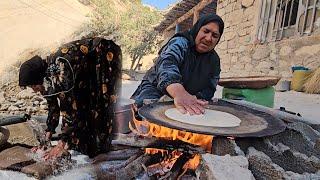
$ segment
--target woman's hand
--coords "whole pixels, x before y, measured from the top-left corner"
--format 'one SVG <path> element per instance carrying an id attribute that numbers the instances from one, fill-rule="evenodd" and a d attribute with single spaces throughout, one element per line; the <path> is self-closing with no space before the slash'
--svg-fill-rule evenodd
<path id="1" fill-rule="evenodd" d="M 50 151 L 45 152 L 43 156 L 44 160 L 54 160 L 60 157 L 64 157 L 62 156 L 67 155 L 69 154 L 67 150 L 65 149 L 66 143 L 60 140 L 56 146 L 49 150 Z"/>
<path id="2" fill-rule="evenodd" d="M 209 103 L 206 101 L 200 100 L 196 98 L 196 97 L 189 94 L 181 94 L 183 95 L 176 96 L 174 99 L 174 103 L 176 107 L 180 112 L 184 114 L 188 112 L 189 112 L 190 115 L 195 115 L 193 114 L 199 115 L 205 113 L 205 108 L 203 107 Z"/>
<path id="3" fill-rule="evenodd" d="M 176 107 L 180 112 L 184 114 L 188 112 L 189 112 L 190 115 L 194 115 L 194 114 L 198 115 L 203 114 L 205 110 L 204 106 L 208 104 L 208 102 L 206 101 L 200 100 L 195 97 L 197 96 L 194 96 L 188 93 L 181 84 L 175 83 L 170 85 L 169 85 L 166 90 L 174 99 L 174 103 Z"/>
<path id="4" fill-rule="evenodd" d="M 51 141 L 52 133 L 53 132 L 46 132 L 45 136 L 45 140 L 50 142 Z"/>
<path id="5" fill-rule="evenodd" d="M 39 150 L 41 151 L 45 151 L 46 149 L 50 147 L 51 143 L 52 132 L 46 132 L 44 135 L 44 141 L 43 139 L 39 146 L 34 147 L 30 150 L 34 153 L 35 153 Z"/>

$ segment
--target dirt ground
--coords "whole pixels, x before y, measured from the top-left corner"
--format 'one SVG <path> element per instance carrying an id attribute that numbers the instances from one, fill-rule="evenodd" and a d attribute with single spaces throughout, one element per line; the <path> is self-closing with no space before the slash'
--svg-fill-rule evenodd
<path id="1" fill-rule="evenodd" d="M 276 92 L 275 94 L 274 105 L 274 109 L 278 109 L 285 106 L 286 110 L 301 114 L 301 116 L 309 120 L 310 123 L 316 124 L 320 124 L 320 95 L 318 94 L 308 94 L 300 92 L 290 91 L 286 91 L 288 92 Z M 125 98 L 130 98 L 131 95 L 140 83 L 140 81 L 130 81 L 126 80 L 128 81 L 123 81 L 122 88 L 122 96 Z M 224 87 L 218 86 L 217 90 L 214 96 L 216 98 L 221 98 L 222 96 L 222 88 Z"/>
<path id="2" fill-rule="evenodd" d="M 70 36 L 82 23 L 86 22 L 89 18 L 88 14 L 90 11 L 88 7 L 78 2 L 78 0 L 61 0 L 57 1 L 53 0 L 1 0 L 0 3 L 0 73 L 6 68 L 14 63 L 18 60 L 18 56 L 25 51 L 40 48 L 49 47 L 54 47 L 68 40 Z M 52 49 L 46 48 L 49 53 Z"/>

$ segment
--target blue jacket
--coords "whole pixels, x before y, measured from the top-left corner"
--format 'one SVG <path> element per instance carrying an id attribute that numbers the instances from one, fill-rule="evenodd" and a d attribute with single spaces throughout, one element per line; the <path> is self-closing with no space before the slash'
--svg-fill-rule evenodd
<path id="1" fill-rule="evenodd" d="M 207 53 L 199 53 L 195 51 L 194 47 L 191 46 L 188 40 L 184 37 L 174 37 L 163 47 L 154 66 L 150 68 L 144 77 L 141 83 L 133 94 L 131 98 L 135 100 L 138 106 L 143 106 L 143 99 L 158 99 L 164 95 L 168 95 L 166 88 L 169 85 L 175 83 L 179 83 L 183 85 L 187 92 L 193 95 L 196 95 L 198 99 L 210 100 L 214 95 L 220 75 L 220 58 L 214 50 Z"/>

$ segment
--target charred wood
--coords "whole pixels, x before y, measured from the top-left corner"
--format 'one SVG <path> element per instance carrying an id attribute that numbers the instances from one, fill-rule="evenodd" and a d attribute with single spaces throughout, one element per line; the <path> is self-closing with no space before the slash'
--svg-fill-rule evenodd
<path id="1" fill-rule="evenodd" d="M 164 179 L 173 179 L 173 180 L 177 179 L 182 176 L 185 172 L 184 170 L 183 172 L 183 167 L 186 162 L 193 157 L 192 155 L 185 153 L 186 154 L 182 154 L 177 160 L 171 169 L 169 173 L 170 173 L 170 176 L 167 178 Z"/>
<path id="2" fill-rule="evenodd" d="M 156 148 L 168 150 L 170 151 L 177 150 L 183 153 L 192 154 L 197 154 L 195 153 L 201 154 L 206 153 L 204 149 L 199 146 L 194 145 L 178 140 L 172 140 L 160 139 L 151 144 L 146 148 Z"/>
<path id="3" fill-rule="evenodd" d="M 107 152 L 109 153 L 101 154 L 99 155 L 94 158 L 92 163 L 95 164 L 100 163 L 98 162 L 109 161 L 122 160 L 126 160 L 133 156 L 142 152 L 140 149 L 134 148 L 130 148 L 132 149 L 126 149 L 114 151 Z"/>
<path id="4" fill-rule="evenodd" d="M 198 153 L 203 154 L 201 153 L 206 153 L 204 149 L 199 146 L 193 145 L 190 144 L 179 140 L 170 140 L 151 137 L 145 137 L 139 136 L 132 134 L 122 134 L 118 133 L 118 135 L 117 133 L 112 141 L 112 145 L 121 145 L 134 147 L 155 148 L 170 150 L 177 150 L 181 152 L 185 152 L 191 154 Z"/>

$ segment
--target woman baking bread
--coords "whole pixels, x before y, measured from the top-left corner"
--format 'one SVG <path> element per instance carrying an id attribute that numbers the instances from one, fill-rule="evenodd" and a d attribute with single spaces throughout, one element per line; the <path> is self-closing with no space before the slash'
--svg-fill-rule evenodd
<path id="1" fill-rule="evenodd" d="M 134 99 L 137 107 L 142 107 L 144 99 L 160 99 L 163 95 L 167 95 L 173 98 L 175 106 L 180 112 L 184 114 L 188 112 L 191 115 L 204 113 L 204 106 L 207 105 L 214 95 L 220 75 L 220 60 L 218 55 L 214 49 L 221 37 L 224 29 L 224 22 L 217 14 L 210 14 L 200 18 L 194 26 L 189 30 L 185 32 L 176 34 L 163 46 L 159 52 L 159 56 L 154 66 L 150 68 L 144 77 L 141 83 L 133 94 L 131 98 Z"/>

